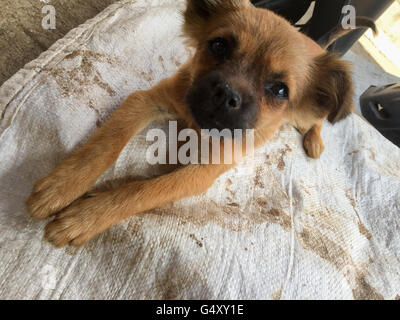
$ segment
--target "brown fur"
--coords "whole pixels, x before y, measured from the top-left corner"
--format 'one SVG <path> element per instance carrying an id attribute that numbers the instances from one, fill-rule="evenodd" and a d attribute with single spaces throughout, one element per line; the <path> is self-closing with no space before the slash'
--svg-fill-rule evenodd
<path id="1" fill-rule="evenodd" d="M 185 100 L 186 94 L 196 79 L 218 67 L 217 63 L 209 57 L 205 45 L 211 36 L 233 33 L 238 41 L 234 59 L 235 64 L 228 67 L 236 72 L 230 79 L 237 87 L 251 89 L 257 102 L 258 113 L 255 125 L 255 147 L 263 145 L 280 127 L 287 119 L 305 135 L 304 148 L 310 157 L 318 158 L 324 149 L 320 134 L 323 121 L 326 117 L 333 123 L 345 117 L 351 110 L 352 86 L 348 66 L 335 56 L 328 54 L 310 39 L 301 34 L 285 20 L 269 11 L 251 7 L 247 0 L 190 0 L 184 14 L 185 20 L 183 29 L 190 45 L 196 49 L 194 55 L 173 77 L 164 80 L 150 90 L 132 93 L 110 119 L 94 135 L 87 143 L 73 154 L 49 175 L 36 183 L 26 203 L 31 216 L 42 220 L 56 213 L 55 219 L 46 226 L 45 238 L 58 247 L 68 244 L 81 245 L 109 227 L 134 214 L 206 191 L 220 175 L 234 166 L 226 164 L 190 165 L 154 179 L 130 182 L 114 190 L 83 195 L 88 192 L 98 177 L 114 162 L 125 145 L 132 137 L 153 120 L 171 118 L 185 120 L 188 127 L 199 130 Z M 290 86 L 290 100 L 278 102 L 264 95 L 263 83 L 277 76 Z M 241 159 L 235 159 L 236 164 Z"/>

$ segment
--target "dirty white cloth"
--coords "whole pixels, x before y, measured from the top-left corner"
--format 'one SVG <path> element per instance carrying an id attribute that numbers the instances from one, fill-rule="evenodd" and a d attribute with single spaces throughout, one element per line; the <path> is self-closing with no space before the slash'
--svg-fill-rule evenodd
<path id="1" fill-rule="evenodd" d="M 394 299 L 400 295 L 400 151 L 358 116 L 354 115 L 334 126 L 326 124 L 322 132 L 326 150 L 319 161 L 307 158 L 302 148 L 302 137 L 288 124 L 268 143 L 240 165 L 222 176 L 206 194 L 184 200 L 133 217 L 115 226 L 81 248 L 56 249 L 42 240 L 44 222 L 35 222 L 27 216 L 24 202 L 36 180 L 50 172 L 75 148 L 86 140 L 131 91 L 152 87 L 157 81 L 174 73 L 190 53 L 183 45 L 180 33 L 182 1 L 157 1 L 140 0 L 121 2 L 111 6 L 95 18 L 75 29 L 10 79 L 0 89 L 0 299 L 146 299 Z M 99 183 L 129 176 L 148 177 L 162 172 L 156 167 L 150 167 L 145 160 L 145 131 L 129 143 L 117 161 L 102 177 Z M 384 84 L 396 80 L 351 54 L 347 57 L 355 62 L 355 77 L 358 95 L 371 84 Z M 152 125 L 165 127 L 165 122 Z"/>

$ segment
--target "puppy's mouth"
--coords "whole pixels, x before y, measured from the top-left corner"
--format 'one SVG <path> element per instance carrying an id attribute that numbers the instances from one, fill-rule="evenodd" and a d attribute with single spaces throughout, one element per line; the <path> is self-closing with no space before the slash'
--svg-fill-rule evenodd
<path id="1" fill-rule="evenodd" d="M 254 128 L 254 124 L 257 116 L 257 108 L 250 93 L 240 91 L 229 84 L 221 74 L 217 72 L 213 72 L 196 80 L 190 88 L 186 96 L 186 102 L 196 123 L 200 129 L 206 129 L 210 130 L 215 129 L 221 131 L 225 129 L 233 130 L 238 129 L 244 130 Z"/>
<path id="2" fill-rule="evenodd" d="M 196 123 L 200 129 L 205 129 L 209 130 L 216 129 L 219 131 L 226 129 L 232 130 L 237 129 L 246 129 L 248 128 L 241 127 L 239 128 L 238 124 L 227 123 L 226 119 L 220 119 L 215 117 L 217 116 L 213 113 L 199 112 L 200 110 L 198 108 L 194 107 L 194 108 L 190 106 L 190 109 L 192 113 L 194 119 Z"/>

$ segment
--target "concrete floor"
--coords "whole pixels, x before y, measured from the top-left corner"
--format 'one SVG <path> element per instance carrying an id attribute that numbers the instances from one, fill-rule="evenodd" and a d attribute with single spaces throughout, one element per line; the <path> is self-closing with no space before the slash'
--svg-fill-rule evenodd
<path id="1" fill-rule="evenodd" d="M 0 85 L 30 61 L 34 59 L 42 52 L 46 50 L 58 39 L 64 36 L 68 31 L 91 18 L 108 6 L 118 0 L 0 0 Z M 46 15 L 42 13 L 42 9 L 46 4 L 50 4 L 54 6 L 56 10 L 56 30 L 44 30 L 42 27 L 42 19 Z"/>

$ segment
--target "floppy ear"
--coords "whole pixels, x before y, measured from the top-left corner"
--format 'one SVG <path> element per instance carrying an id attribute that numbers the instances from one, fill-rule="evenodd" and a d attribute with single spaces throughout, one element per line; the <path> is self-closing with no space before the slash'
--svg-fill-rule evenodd
<path id="1" fill-rule="evenodd" d="M 313 66 L 312 74 L 311 97 L 320 114 L 326 116 L 331 123 L 335 123 L 347 117 L 353 111 L 353 92 L 354 92 L 350 69 L 350 66 L 335 55 L 330 53 L 326 53 L 317 57 Z"/>
<path id="2" fill-rule="evenodd" d="M 237 9 L 237 8 L 250 5 L 249 0 L 187 0 L 187 7 L 184 13 L 184 23 L 183 30 L 186 36 L 196 41 L 198 41 L 204 33 L 204 26 L 211 21 L 212 18 L 220 14 L 226 13 L 231 10 Z"/>

